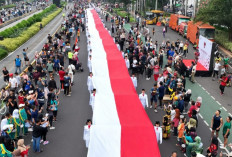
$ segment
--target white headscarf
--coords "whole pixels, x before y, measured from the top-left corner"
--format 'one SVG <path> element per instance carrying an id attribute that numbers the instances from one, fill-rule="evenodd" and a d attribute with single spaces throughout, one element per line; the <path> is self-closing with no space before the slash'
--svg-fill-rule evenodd
<path id="1" fill-rule="evenodd" d="M 3 131 L 4 130 L 6 125 L 8 125 L 8 123 L 7 118 L 3 118 L 5 119 L 2 119 L 1 124 L 1 131 Z"/>
<path id="2" fill-rule="evenodd" d="M 11 115 L 15 118 L 19 118 L 19 111 L 20 110 L 16 109 L 13 111 L 13 115 Z"/>

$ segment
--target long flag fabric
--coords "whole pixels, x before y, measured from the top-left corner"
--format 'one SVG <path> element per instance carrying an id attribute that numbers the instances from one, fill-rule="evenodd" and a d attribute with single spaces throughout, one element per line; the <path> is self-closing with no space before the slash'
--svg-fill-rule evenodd
<path id="1" fill-rule="evenodd" d="M 149 119 L 139 99 L 130 77 L 124 60 L 121 53 L 118 49 L 108 31 L 105 29 L 103 24 L 96 11 L 92 9 L 87 9 L 88 30 L 91 38 L 92 60 L 92 68 L 94 79 L 93 79 L 97 92 L 95 99 L 93 118 L 93 124 L 90 133 L 90 142 L 88 152 L 88 157 L 160 157 L 160 154 L 153 125 Z"/>

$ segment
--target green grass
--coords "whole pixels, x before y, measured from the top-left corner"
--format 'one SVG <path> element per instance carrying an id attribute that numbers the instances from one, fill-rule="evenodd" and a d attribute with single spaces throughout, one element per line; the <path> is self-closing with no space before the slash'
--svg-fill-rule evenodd
<path id="1" fill-rule="evenodd" d="M 3 8 L 6 9 L 16 7 L 16 5 L 15 4 L 11 4 L 9 5 L 1 6 L 0 9 L 1 11 Z"/>

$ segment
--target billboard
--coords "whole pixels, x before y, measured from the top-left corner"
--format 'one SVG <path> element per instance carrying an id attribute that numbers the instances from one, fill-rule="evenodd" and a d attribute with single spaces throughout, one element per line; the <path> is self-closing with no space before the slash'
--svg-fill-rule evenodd
<path id="1" fill-rule="evenodd" d="M 200 35 L 199 38 L 199 51 L 200 55 L 198 61 L 200 63 L 209 71 L 210 70 L 210 66 L 211 56 L 212 52 L 213 42 L 204 37 Z"/>

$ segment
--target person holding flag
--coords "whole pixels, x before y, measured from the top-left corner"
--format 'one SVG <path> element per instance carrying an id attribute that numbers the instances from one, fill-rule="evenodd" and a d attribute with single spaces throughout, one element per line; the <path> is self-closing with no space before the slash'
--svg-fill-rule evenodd
<path id="1" fill-rule="evenodd" d="M 16 128 L 15 134 L 15 138 L 18 138 L 20 134 L 20 122 L 19 115 L 19 111 L 20 110 L 16 109 L 13 111 L 13 115 L 12 115 L 14 122 L 15 130 Z"/>

